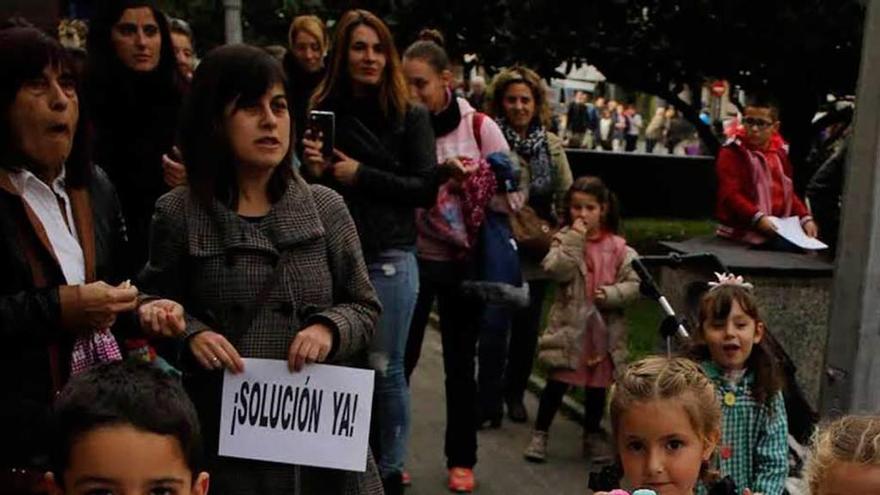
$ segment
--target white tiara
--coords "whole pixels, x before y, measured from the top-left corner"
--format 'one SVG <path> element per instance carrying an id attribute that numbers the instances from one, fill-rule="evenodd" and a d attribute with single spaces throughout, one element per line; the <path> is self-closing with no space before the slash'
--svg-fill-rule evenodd
<path id="1" fill-rule="evenodd" d="M 722 273 L 714 272 L 715 275 L 718 281 L 710 282 L 708 283 L 710 292 L 711 291 L 723 286 L 728 285 L 739 287 L 749 291 L 754 290 L 754 284 L 745 281 L 742 276 L 738 276 L 731 273 Z"/>

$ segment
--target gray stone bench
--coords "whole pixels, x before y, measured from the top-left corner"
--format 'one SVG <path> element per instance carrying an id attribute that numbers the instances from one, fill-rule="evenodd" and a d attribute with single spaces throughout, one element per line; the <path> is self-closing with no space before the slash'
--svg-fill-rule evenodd
<path id="1" fill-rule="evenodd" d="M 661 244 L 672 252 L 687 255 L 706 253 L 714 255 L 729 271 L 742 276 L 755 285 L 755 293 L 760 303 L 763 317 L 769 329 L 782 345 L 798 368 L 797 378 L 808 400 L 815 409 L 818 403 L 828 330 L 828 321 L 833 265 L 815 254 L 798 254 L 750 249 L 744 245 L 712 236 L 692 239 L 682 242 L 667 242 Z M 694 282 L 714 280 L 712 263 L 683 263 L 677 267 L 661 265 L 655 270 L 659 278 L 658 283 L 675 310 L 684 314 L 693 322 L 697 308 L 688 299 L 687 289 Z"/>

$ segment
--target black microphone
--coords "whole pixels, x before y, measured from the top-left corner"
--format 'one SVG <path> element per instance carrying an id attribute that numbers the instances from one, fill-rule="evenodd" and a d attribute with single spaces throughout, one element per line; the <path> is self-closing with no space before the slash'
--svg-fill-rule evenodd
<path id="1" fill-rule="evenodd" d="M 632 266 L 641 279 L 640 290 L 645 296 L 657 301 L 668 316 L 676 317 L 676 314 L 669 302 L 662 294 L 659 288 L 650 273 L 639 258 L 634 258 L 632 262 Z M 690 338 L 689 334 L 683 325 L 679 324 L 677 329 L 677 333 L 681 338 L 688 339 Z"/>

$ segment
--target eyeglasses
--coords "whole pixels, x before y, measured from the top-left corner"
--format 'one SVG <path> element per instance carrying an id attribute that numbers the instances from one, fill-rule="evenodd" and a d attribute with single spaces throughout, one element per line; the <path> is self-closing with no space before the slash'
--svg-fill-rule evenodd
<path id="1" fill-rule="evenodd" d="M 747 117 L 742 120 L 742 122 L 745 127 L 749 127 L 756 128 L 760 130 L 763 130 L 773 125 L 774 122 L 756 118 Z"/>

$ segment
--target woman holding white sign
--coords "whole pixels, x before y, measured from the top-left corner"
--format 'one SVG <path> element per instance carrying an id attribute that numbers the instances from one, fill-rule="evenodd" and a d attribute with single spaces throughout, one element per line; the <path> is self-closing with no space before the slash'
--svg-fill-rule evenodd
<path id="1" fill-rule="evenodd" d="M 197 408 L 205 434 L 212 488 L 221 493 L 250 494 L 381 494 L 381 483 L 371 458 L 364 473 L 352 473 L 217 456 L 222 370 L 242 371 L 242 357 L 287 360 L 292 372 L 311 362 L 362 363 L 381 308 L 370 283 L 355 228 L 340 196 L 327 188 L 307 185 L 290 167 L 278 165 L 290 163 L 294 137 L 283 70 L 277 61 L 260 49 L 243 45 L 230 45 L 210 51 L 197 69 L 181 120 L 180 144 L 189 179 L 189 187 L 179 187 L 158 200 L 153 218 L 149 261 L 142 274 L 142 284 L 157 294 L 175 294 L 188 310 L 183 357 L 185 384 Z"/>

